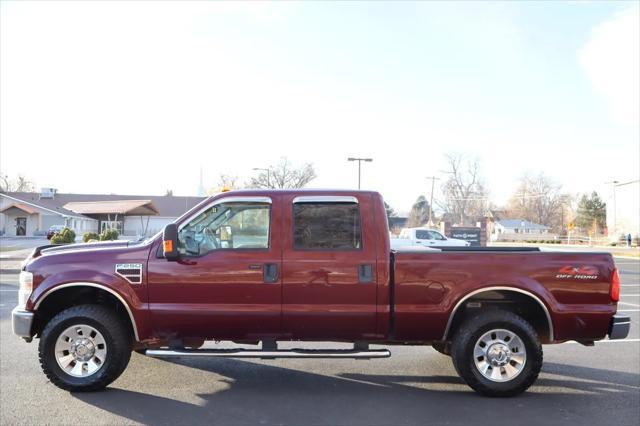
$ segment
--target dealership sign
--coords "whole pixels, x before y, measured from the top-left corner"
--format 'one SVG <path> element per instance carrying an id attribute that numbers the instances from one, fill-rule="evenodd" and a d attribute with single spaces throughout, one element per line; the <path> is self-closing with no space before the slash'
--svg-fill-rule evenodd
<path id="1" fill-rule="evenodd" d="M 450 231 L 450 238 L 458 239 L 470 242 L 472 246 L 481 246 L 481 227 L 452 227 Z"/>

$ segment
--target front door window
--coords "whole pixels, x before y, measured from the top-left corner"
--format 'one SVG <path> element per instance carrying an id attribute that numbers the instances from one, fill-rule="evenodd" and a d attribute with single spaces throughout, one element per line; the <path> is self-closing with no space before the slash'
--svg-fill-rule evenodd
<path id="1" fill-rule="evenodd" d="M 179 230 L 178 238 L 178 249 L 183 256 L 202 256 L 214 250 L 269 249 L 270 209 L 270 205 L 266 203 L 251 202 L 220 203 L 204 211 Z"/>

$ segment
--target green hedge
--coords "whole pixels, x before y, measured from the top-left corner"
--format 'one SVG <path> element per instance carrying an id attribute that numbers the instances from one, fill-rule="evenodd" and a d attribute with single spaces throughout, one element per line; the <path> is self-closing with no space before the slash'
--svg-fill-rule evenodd
<path id="1" fill-rule="evenodd" d="M 55 234 L 51 239 L 51 244 L 66 244 L 75 242 L 76 235 L 74 231 L 69 228 L 65 227 L 60 232 Z"/>
<path id="2" fill-rule="evenodd" d="M 119 235 L 118 231 L 115 229 L 105 229 L 100 235 L 99 237 L 100 241 L 104 241 L 117 240 Z"/>
<path id="3" fill-rule="evenodd" d="M 83 240 L 85 243 L 90 241 L 91 240 L 96 240 L 96 241 L 100 239 L 100 237 L 97 233 L 93 232 L 88 232 L 83 235 Z"/>

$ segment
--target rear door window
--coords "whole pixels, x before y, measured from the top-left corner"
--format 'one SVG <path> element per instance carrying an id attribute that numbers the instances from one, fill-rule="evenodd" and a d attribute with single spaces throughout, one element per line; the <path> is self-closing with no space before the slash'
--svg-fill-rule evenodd
<path id="1" fill-rule="evenodd" d="M 326 203 L 315 202 L 311 203 L 293 203 L 293 232 L 294 248 L 300 250 L 358 250 L 362 248 L 361 222 L 359 205 L 355 203 Z"/>

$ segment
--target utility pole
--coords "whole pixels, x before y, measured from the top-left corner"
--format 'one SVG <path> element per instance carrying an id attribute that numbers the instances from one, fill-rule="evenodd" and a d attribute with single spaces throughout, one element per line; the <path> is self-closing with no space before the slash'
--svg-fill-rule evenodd
<path id="1" fill-rule="evenodd" d="M 613 205 L 612 209 L 613 217 L 613 228 L 612 230 L 608 230 L 608 233 L 609 239 L 617 230 L 616 205 L 616 187 L 618 186 L 619 182 L 620 181 L 614 180 L 609 182 L 605 182 L 605 184 L 610 184 L 612 185 L 613 197 Z"/>
<path id="2" fill-rule="evenodd" d="M 206 196 L 206 190 L 203 183 L 203 173 L 202 166 L 200 166 L 200 178 L 198 192 L 198 196 L 202 197 Z"/>
<path id="3" fill-rule="evenodd" d="M 267 185 L 270 189 L 271 188 L 270 181 L 270 169 L 268 168 L 258 168 L 254 167 L 253 170 L 256 171 L 266 171 L 267 175 Z"/>
<path id="4" fill-rule="evenodd" d="M 362 188 L 361 187 L 361 162 L 371 162 L 374 160 L 371 158 L 355 158 L 352 157 L 348 158 L 348 161 L 358 161 L 358 189 Z"/>
<path id="5" fill-rule="evenodd" d="M 434 176 L 432 176 L 425 179 L 430 180 L 432 181 L 430 198 L 429 209 L 429 220 L 428 222 L 429 226 L 432 226 L 433 203 L 435 181 L 440 179 Z"/>

